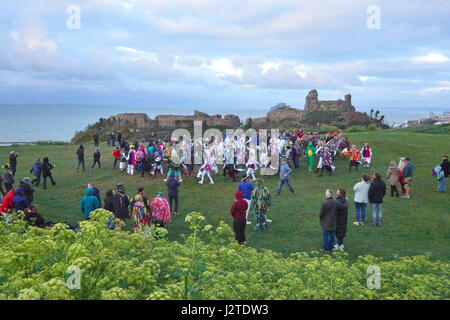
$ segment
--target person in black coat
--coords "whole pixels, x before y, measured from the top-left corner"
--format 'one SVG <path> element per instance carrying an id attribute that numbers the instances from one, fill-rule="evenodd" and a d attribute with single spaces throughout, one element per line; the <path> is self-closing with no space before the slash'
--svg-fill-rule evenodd
<path id="1" fill-rule="evenodd" d="M 92 166 L 91 169 L 92 171 L 94 168 L 96 163 L 98 163 L 98 166 L 101 170 L 101 165 L 100 161 L 101 155 L 99 147 L 98 149 L 97 147 L 93 155 L 93 159 L 94 161 Z"/>
<path id="2" fill-rule="evenodd" d="M 94 143 L 96 148 L 97 147 L 99 146 L 99 136 L 97 132 L 94 132 L 93 137 Z"/>
<path id="3" fill-rule="evenodd" d="M 346 234 L 348 215 L 348 208 L 349 202 L 346 196 L 346 191 L 340 187 L 337 191 L 336 201 L 338 204 L 337 216 L 336 229 L 336 237 L 338 242 L 335 246 L 335 248 L 341 249 L 345 248 L 344 247 L 343 241 Z"/>
<path id="4" fill-rule="evenodd" d="M 130 204 L 130 200 L 129 198 L 125 193 L 124 187 L 123 184 L 118 184 L 116 188 L 116 191 L 113 197 L 114 216 L 119 219 L 123 221 L 130 218 L 130 214 L 129 213 L 128 208 Z"/>
<path id="5" fill-rule="evenodd" d="M 437 191 L 440 192 L 445 192 L 446 188 L 446 181 L 449 175 L 450 169 L 450 164 L 448 160 L 448 156 L 444 155 L 442 158 L 441 168 L 443 172 L 443 176 L 438 182 L 438 186 Z"/>
<path id="6" fill-rule="evenodd" d="M 378 172 L 376 172 L 373 177 L 374 179 L 370 186 L 368 194 L 369 201 L 372 207 L 372 219 L 371 226 L 382 226 L 382 210 L 383 198 L 386 193 L 386 187 L 385 183 L 381 179 L 381 174 Z"/>
<path id="7" fill-rule="evenodd" d="M 168 194 L 169 204 L 171 212 L 175 215 L 177 215 L 178 209 L 178 188 L 180 184 L 180 183 L 175 177 L 173 173 L 172 173 L 168 179 L 167 178 L 166 184 L 168 188 Z M 175 205 L 174 211 L 173 209 L 172 202 L 174 201 Z"/>
<path id="8" fill-rule="evenodd" d="M 82 166 L 83 172 L 85 171 L 85 167 L 84 152 L 84 147 L 85 146 L 81 145 L 80 146 L 76 153 L 77 155 L 78 160 L 77 173 L 81 164 Z"/>
<path id="9" fill-rule="evenodd" d="M 101 202 L 100 191 L 99 189 L 95 187 L 93 183 L 89 183 L 87 187 L 88 188 L 92 189 L 93 191 L 93 196 L 95 196 L 99 201 L 101 207 Z"/>
<path id="10" fill-rule="evenodd" d="M 51 170 L 55 169 L 54 168 L 54 167 L 49 161 L 48 157 L 45 157 L 43 160 L 42 170 L 43 184 L 43 189 L 46 189 L 46 182 L 47 178 L 49 178 L 53 186 L 57 184 L 56 183 L 53 178 Z"/>
<path id="11" fill-rule="evenodd" d="M 334 246 L 335 235 L 337 222 L 337 216 L 338 206 L 337 202 L 333 200 L 332 194 L 332 190 L 326 190 L 326 201 L 322 203 L 319 216 L 320 220 L 320 224 L 323 232 L 323 247 L 322 251 L 326 253 L 330 253 Z"/>
<path id="12" fill-rule="evenodd" d="M 104 209 L 110 211 L 110 212 L 114 212 L 113 195 L 113 190 L 107 190 L 106 192 L 106 196 L 104 200 Z"/>
<path id="13" fill-rule="evenodd" d="M 16 170 L 17 166 L 17 161 L 18 153 L 16 153 L 13 151 L 11 151 L 10 156 L 9 162 L 10 168 L 14 177 L 15 177 Z"/>

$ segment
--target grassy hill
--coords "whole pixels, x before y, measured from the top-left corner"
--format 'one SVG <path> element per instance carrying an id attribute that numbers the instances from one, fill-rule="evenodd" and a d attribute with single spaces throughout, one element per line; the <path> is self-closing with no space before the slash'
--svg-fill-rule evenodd
<path id="1" fill-rule="evenodd" d="M 358 172 L 348 172 L 348 158 L 338 158 L 336 162 L 337 169 L 332 177 L 326 176 L 321 177 L 306 170 L 306 160 L 302 157 L 300 168 L 291 175 L 291 184 L 297 193 L 293 196 L 285 189 L 280 197 L 274 198 L 270 213 L 273 223 L 268 230 L 260 233 L 247 228 L 247 245 L 260 249 L 268 248 L 286 255 L 294 252 L 318 250 L 321 246 L 321 231 L 318 218 L 318 210 L 324 198 L 325 189 L 330 188 L 335 190 L 341 186 L 347 190 L 350 200 L 354 200 L 352 186 L 360 180 L 362 174 L 378 171 L 385 175 L 390 160 L 398 161 L 401 156 L 409 156 L 416 169 L 412 185 L 411 199 L 391 198 L 387 194 L 383 210 L 384 227 L 374 228 L 369 226 L 357 227 L 352 224 L 354 217 L 354 207 L 351 203 L 345 246 L 350 258 L 368 254 L 385 257 L 395 254 L 403 256 L 431 253 L 432 257 L 448 260 L 450 256 L 449 242 L 450 238 L 449 221 L 450 191 L 444 194 L 436 193 L 436 181 L 431 175 L 431 170 L 440 160 L 441 155 L 450 153 L 449 135 L 414 132 L 410 130 L 388 130 L 353 133 L 347 134 L 351 142 L 360 147 L 367 141 L 374 149 L 373 164 L 370 169 L 360 168 Z M 135 195 L 138 187 L 143 185 L 148 196 L 152 197 L 159 191 L 167 192 L 164 182 L 160 179 L 142 178 L 138 176 L 131 177 L 113 169 L 112 148 L 102 145 L 102 170 L 96 169 L 92 172 L 76 173 L 76 145 L 46 146 L 27 146 L 0 147 L 0 163 L 7 163 L 10 150 L 19 152 L 17 177 L 31 176 L 29 171 L 36 158 L 48 156 L 56 167 L 53 172 L 57 185 L 44 190 L 41 185 L 35 194 L 35 201 L 44 217 L 55 222 L 78 223 L 83 217 L 78 205 L 88 183 L 93 182 L 101 191 L 103 197 L 107 189 L 113 189 L 117 182 L 123 182 L 130 197 Z M 180 240 L 179 235 L 189 233 L 183 219 L 188 212 L 197 211 L 206 216 L 206 222 L 215 226 L 222 220 L 231 225 L 232 219 L 229 212 L 237 185 L 229 181 L 224 182 L 221 174 L 215 176 L 216 185 L 199 185 L 196 179 L 185 178 L 180 189 L 180 216 L 174 217 L 168 228 L 170 240 Z M 263 177 L 269 189 L 274 195 L 278 182 L 278 177 Z M 94 146 L 88 145 L 86 149 L 87 166 L 91 165 Z M 133 225 L 129 222 L 126 229 L 131 230 Z M 368 209 L 368 220 L 372 212 Z"/>

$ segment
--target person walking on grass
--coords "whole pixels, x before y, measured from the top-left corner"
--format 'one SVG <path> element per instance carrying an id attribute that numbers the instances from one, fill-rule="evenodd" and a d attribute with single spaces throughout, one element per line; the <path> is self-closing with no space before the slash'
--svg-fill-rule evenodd
<path id="1" fill-rule="evenodd" d="M 99 170 L 100 169 L 101 169 L 100 157 L 101 158 L 100 148 L 97 147 L 94 153 L 93 154 L 93 161 L 94 161 L 92 166 L 91 169 L 92 171 L 97 163 L 98 163 Z"/>
<path id="2" fill-rule="evenodd" d="M 230 211 L 233 218 L 233 229 L 235 234 L 235 238 L 239 244 L 243 245 L 246 239 L 245 234 L 246 223 L 247 217 L 246 219 L 246 214 L 248 207 L 248 203 L 243 197 L 242 192 L 238 190 L 235 194 L 236 201 L 233 204 Z"/>
<path id="3" fill-rule="evenodd" d="M 311 141 L 310 143 L 309 141 L 308 146 L 305 151 L 305 154 L 309 162 L 309 166 L 308 169 L 311 173 L 313 167 L 315 154 L 316 154 L 316 149 Z"/>
<path id="4" fill-rule="evenodd" d="M 98 199 L 94 194 L 94 190 L 90 188 L 86 188 L 85 191 L 85 195 L 82 199 L 80 203 L 81 210 L 84 215 L 85 220 L 89 220 L 90 218 L 90 213 L 101 207 L 100 203 Z"/>
<path id="5" fill-rule="evenodd" d="M 41 179 L 42 171 L 42 163 L 40 159 L 41 158 L 38 158 L 30 170 L 30 174 L 31 173 L 36 177 L 31 182 L 34 186 L 38 187 Z"/>
<path id="6" fill-rule="evenodd" d="M 172 172 L 166 182 L 166 183 L 168 190 L 169 206 L 171 211 L 175 216 L 178 215 L 178 187 L 180 186 L 180 182 L 176 179 L 175 174 Z M 173 208 L 172 202 L 174 202 L 174 206 Z"/>
<path id="7" fill-rule="evenodd" d="M 386 178 L 389 185 L 390 185 L 390 189 L 391 197 L 398 197 L 399 193 L 397 187 L 399 173 L 399 169 L 396 164 L 395 161 L 391 161 L 389 166 L 387 170 Z"/>
<path id="8" fill-rule="evenodd" d="M 402 179 L 404 183 L 405 193 L 405 195 L 401 197 L 403 198 L 410 198 L 410 189 L 413 176 L 413 169 L 414 171 L 413 165 L 410 160 L 409 158 L 405 158 L 404 163 L 405 161 L 405 166 L 402 171 Z"/>
<path id="9" fill-rule="evenodd" d="M 56 183 L 54 179 L 53 180 L 52 170 L 56 167 L 50 163 L 48 159 L 48 157 L 45 157 L 42 164 L 42 178 L 44 179 L 43 188 L 43 189 L 47 189 L 47 178 L 49 178 L 51 183 L 52 183 L 52 186 L 56 185 Z"/>
<path id="10" fill-rule="evenodd" d="M 346 198 L 346 193 L 345 189 L 339 188 L 337 191 L 336 201 L 338 205 L 337 216 L 336 228 L 336 232 L 337 244 L 333 247 L 342 250 L 344 249 L 343 239 L 344 240 L 346 234 L 348 215 L 348 208 L 349 202 L 347 196 Z"/>
<path id="11" fill-rule="evenodd" d="M 385 183 L 381 179 L 381 174 L 377 172 L 373 176 L 373 181 L 370 186 L 368 195 L 372 210 L 372 217 L 371 226 L 382 226 L 382 210 L 383 198 L 386 193 L 386 187 Z"/>
<path id="12" fill-rule="evenodd" d="M 364 225 L 366 213 L 366 208 L 368 201 L 369 203 L 368 194 L 370 186 L 370 177 L 367 175 L 363 175 L 360 182 L 356 183 L 353 188 L 354 193 L 355 191 L 354 201 L 355 207 L 356 221 L 352 223 L 355 225 Z"/>
<path id="13" fill-rule="evenodd" d="M 325 196 L 326 198 L 325 202 L 323 202 L 320 208 L 319 219 L 320 217 L 320 224 L 322 229 L 323 241 L 323 247 L 320 251 L 324 253 L 331 253 L 334 245 L 337 223 L 338 204 L 333 198 L 333 192 L 330 190 L 326 190 Z"/>
<path id="14" fill-rule="evenodd" d="M 254 185 L 251 182 L 247 177 L 243 177 L 245 178 L 242 178 L 242 182 L 238 185 L 238 191 L 241 191 L 243 198 L 247 203 L 248 204 L 246 214 L 246 221 L 247 225 L 252 223 L 248 220 L 248 213 L 251 205 L 252 197 L 252 193 L 254 189 Z"/>
<path id="15" fill-rule="evenodd" d="M 448 156 L 444 155 L 442 158 L 442 162 L 440 165 L 440 167 L 442 172 L 440 175 L 438 182 L 437 192 L 445 192 L 446 190 L 446 179 L 448 178 L 450 170 L 450 164 L 448 160 Z"/>
<path id="16" fill-rule="evenodd" d="M 77 155 L 78 160 L 77 173 L 81 164 L 82 166 L 83 173 L 85 171 L 85 167 L 84 150 L 84 146 L 82 145 L 80 145 L 79 148 L 76 153 Z"/>
<path id="17" fill-rule="evenodd" d="M 98 147 L 99 145 L 99 136 L 97 132 L 94 132 L 93 134 L 93 138 L 95 147 Z"/>
<path id="18" fill-rule="evenodd" d="M 289 183 L 289 177 L 292 171 L 292 170 L 287 164 L 285 159 L 281 159 L 280 173 L 279 178 L 279 183 L 277 191 L 276 196 L 279 196 L 283 185 L 286 184 L 292 194 L 294 194 L 295 193 L 293 189 Z"/>

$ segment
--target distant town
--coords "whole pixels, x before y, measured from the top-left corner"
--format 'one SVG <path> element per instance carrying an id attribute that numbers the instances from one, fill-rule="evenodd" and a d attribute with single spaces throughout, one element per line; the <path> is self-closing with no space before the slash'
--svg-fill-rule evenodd
<path id="1" fill-rule="evenodd" d="M 413 127 L 417 126 L 428 125 L 433 125 L 446 124 L 450 123 L 450 111 L 447 111 L 440 114 L 436 114 L 432 112 L 430 112 L 427 118 L 419 119 L 421 120 L 412 120 L 406 121 L 402 123 L 396 123 L 392 125 L 392 127 L 397 128 Z"/>

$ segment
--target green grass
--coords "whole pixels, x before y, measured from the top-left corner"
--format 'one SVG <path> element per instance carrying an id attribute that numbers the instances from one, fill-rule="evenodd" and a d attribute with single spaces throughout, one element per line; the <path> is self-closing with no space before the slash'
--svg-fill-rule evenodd
<path id="1" fill-rule="evenodd" d="M 381 130 L 370 132 L 347 133 L 350 141 L 360 147 L 366 141 L 373 147 L 374 152 L 372 168 L 368 169 L 360 168 L 358 172 L 348 172 L 348 158 L 337 158 L 337 170 L 332 177 L 319 177 L 315 174 L 307 172 L 305 158 L 301 158 L 301 168 L 291 175 L 291 183 L 296 192 L 294 197 L 285 188 L 280 197 L 274 198 L 270 213 L 273 223 L 268 230 L 260 233 L 247 228 L 247 244 L 254 247 L 271 249 L 286 254 L 298 251 L 311 251 L 321 248 L 321 232 L 318 216 L 319 207 L 324 198 L 325 189 L 330 188 L 335 190 L 341 186 L 347 190 L 350 200 L 354 200 L 352 186 L 360 180 L 362 174 L 380 171 L 384 177 L 390 160 L 398 161 L 401 156 L 410 156 L 415 167 L 411 199 L 393 198 L 386 196 L 383 211 L 384 227 L 374 229 L 368 225 L 361 227 L 353 226 L 354 208 L 352 201 L 349 210 L 349 216 L 345 246 L 351 258 L 368 254 L 387 257 L 396 254 L 403 256 L 431 253 L 433 258 L 448 259 L 450 255 L 449 243 L 450 207 L 450 191 L 444 194 L 436 193 L 436 179 L 430 175 L 432 168 L 440 162 L 441 155 L 450 153 L 449 135 L 417 133 L 406 130 Z M 83 217 L 78 205 L 89 182 L 94 182 L 104 196 L 106 189 L 113 189 L 117 182 L 123 182 L 130 197 L 134 196 L 139 186 L 144 186 L 148 196 L 152 197 L 159 191 L 168 191 L 161 179 L 142 178 L 138 176 L 131 177 L 113 169 L 112 148 L 102 146 L 102 169 L 84 173 L 76 173 L 76 145 L 38 145 L 28 146 L 0 147 L 0 163 L 7 163 L 10 149 L 19 152 L 17 177 L 31 176 L 29 169 L 36 158 L 48 156 L 56 167 L 53 172 L 57 185 L 43 190 L 40 185 L 35 194 L 35 202 L 46 219 L 58 222 L 78 223 Z M 180 189 L 180 216 L 173 217 L 173 221 L 168 227 L 170 239 L 176 240 L 184 233 L 189 233 L 183 219 L 188 212 L 195 211 L 202 213 L 210 224 L 217 225 L 222 219 L 231 225 L 232 219 L 228 210 L 233 202 L 237 183 L 225 182 L 220 174 L 215 176 L 216 185 L 199 185 L 196 178 L 185 178 Z M 278 177 L 263 177 L 269 189 L 274 195 L 278 182 Z M 95 148 L 89 144 L 85 153 L 90 156 Z M 93 158 L 89 156 L 86 165 L 90 165 Z M 129 221 L 126 228 L 131 231 L 132 225 Z M 369 220 L 372 212 L 368 208 L 367 212 Z"/>

